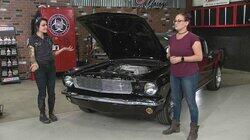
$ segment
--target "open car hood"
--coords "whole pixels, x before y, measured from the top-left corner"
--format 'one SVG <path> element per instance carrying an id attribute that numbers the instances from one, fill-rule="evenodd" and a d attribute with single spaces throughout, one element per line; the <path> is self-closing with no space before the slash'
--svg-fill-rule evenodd
<path id="1" fill-rule="evenodd" d="M 89 31 L 106 53 L 110 59 L 138 58 L 143 59 L 154 59 L 164 61 L 166 61 L 166 52 L 151 28 L 148 24 L 145 19 L 136 15 L 131 14 L 117 13 L 97 13 L 93 14 L 84 16 L 78 18 L 78 21 Z"/>

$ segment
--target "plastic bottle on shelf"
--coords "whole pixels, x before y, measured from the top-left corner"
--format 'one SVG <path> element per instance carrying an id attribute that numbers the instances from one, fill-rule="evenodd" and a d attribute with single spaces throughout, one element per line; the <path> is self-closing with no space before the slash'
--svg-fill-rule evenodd
<path id="1" fill-rule="evenodd" d="M 3 78 L 4 77 L 8 75 L 7 70 L 3 70 L 2 73 Z"/>
<path id="2" fill-rule="evenodd" d="M 12 43 L 12 41 L 10 37 L 8 37 L 8 45 L 11 45 Z"/>
<path id="3" fill-rule="evenodd" d="M 3 45 L 3 40 L 1 36 L 0 39 L 0 45 Z"/>
<path id="4" fill-rule="evenodd" d="M 6 55 L 11 55 L 11 51 L 10 48 L 7 48 Z"/>
<path id="5" fill-rule="evenodd" d="M 14 36 L 13 36 L 11 40 L 12 45 L 13 44 L 16 44 L 16 40 Z"/>
<path id="6" fill-rule="evenodd" d="M 7 37 L 6 42 L 7 45 L 9 45 L 9 37 Z"/>
<path id="7" fill-rule="evenodd" d="M 18 69 L 14 69 L 13 72 L 14 77 L 15 76 L 18 75 Z"/>
<path id="8" fill-rule="evenodd" d="M 2 66 L 7 66 L 7 64 L 6 60 L 2 60 Z"/>
<path id="9" fill-rule="evenodd" d="M 5 42 L 5 45 L 8 45 L 9 40 L 7 36 L 4 42 Z"/>
<path id="10" fill-rule="evenodd" d="M 3 40 L 3 45 L 6 45 L 8 42 L 8 40 L 6 36 L 5 36 Z"/>
<path id="11" fill-rule="evenodd" d="M 11 55 L 11 51 L 9 47 L 6 52 L 7 55 Z"/>
<path id="12" fill-rule="evenodd" d="M 12 63 L 10 59 L 8 59 L 7 64 L 7 66 L 11 66 Z"/>
<path id="13" fill-rule="evenodd" d="M 12 72 L 10 68 L 8 71 L 8 77 L 12 77 Z"/>
<path id="14" fill-rule="evenodd" d="M 12 55 L 16 55 L 17 53 L 16 49 L 14 48 L 11 49 Z"/>
<path id="15" fill-rule="evenodd" d="M 12 60 L 12 65 L 15 66 L 17 65 L 17 60 L 15 59 Z"/>
<path id="16" fill-rule="evenodd" d="M 6 53 L 6 52 L 5 48 L 1 48 L 1 55 L 5 55 Z"/>

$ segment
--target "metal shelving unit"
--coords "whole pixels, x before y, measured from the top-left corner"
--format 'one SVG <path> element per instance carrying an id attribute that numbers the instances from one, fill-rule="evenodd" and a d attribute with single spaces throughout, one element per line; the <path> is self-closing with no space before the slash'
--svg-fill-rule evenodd
<path id="1" fill-rule="evenodd" d="M 231 4 L 218 6 L 210 7 L 197 7 L 192 9 L 191 12 L 192 18 L 191 22 L 191 26 L 192 28 L 221 27 L 250 27 L 250 3 L 240 3 L 242 4 L 237 3 L 233 3 Z"/>
<path id="2" fill-rule="evenodd" d="M 1 78 L 1 84 L 18 83 L 20 83 L 19 73 L 18 66 L 18 54 L 16 40 L 15 33 L 15 28 L 13 27 L 0 27 L 0 54 Z"/>

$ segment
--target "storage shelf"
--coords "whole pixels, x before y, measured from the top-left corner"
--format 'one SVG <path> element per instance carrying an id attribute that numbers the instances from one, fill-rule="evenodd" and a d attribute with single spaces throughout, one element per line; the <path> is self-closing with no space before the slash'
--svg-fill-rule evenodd
<path id="1" fill-rule="evenodd" d="M 21 81 L 19 77 L 20 76 L 17 76 L 13 77 L 2 77 L 1 81 L 3 82 L 1 83 L 2 85 L 5 84 L 18 83 L 22 82 Z"/>
<path id="2" fill-rule="evenodd" d="M 7 61 L 4 59 L 10 59 L 14 58 L 17 63 L 17 65 L 5 66 L 1 66 L 1 85 L 2 84 L 20 83 L 21 82 L 20 80 L 18 66 L 19 68 L 18 61 L 18 54 L 17 45 L 16 43 L 14 44 L 1 44 L 0 46 L 0 50 L 5 49 L 7 49 L 11 51 L 11 53 L 10 55 L 4 54 L 6 55 L 1 55 L 0 53 L 0 62 L 5 61 Z M 0 30 L 0 37 L 3 38 L 3 36 L 11 37 L 15 37 L 15 31 L 14 27 L 8 27 L 10 28 L 5 28 L 9 30 Z M 7 71 L 7 73 L 6 72 L 3 74 L 6 74 L 11 71 L 12 76 L 11 77 L 7 76 L 2 76 L 3 72 L 2 74 L 3 71 Z M 16 54 L 12 54 L 12 52 L 16 52 Z M 15 74 L 14 76 L 13 74 L 13 70 Z M 4 50 L 5 52 L 6 54 L 6 50 Z M 14 50 L 14 51 L 11 50 L 15 49 Z M 2 29 L 1 27 L 0 29 Z"/>
<path id="3" fill-rule="evenodd" d="M 0 55 L 2 57 L 17 57 L 18 55 L 19 54 L 16 54 L 12 55 Z"/>
<path id="4" fill-rule="evenodd" d="M 0 66 L 3 68 L 17 68 L 19 66 L 17 65 L 13 65 L 9 66 Z"/>
<path id="5" fill-rule="evenodd" d="M 12 46 L 16 46 L 18 44 L 1 44 L 0 47 L 6 46 L 7 47 Z"/>
<path id="6" fill-rule="evenodd" d="M 201 7 L 193 8 L 191 11 L 192 18 L 191 21 L 191 28 L 217 28 L 226 27 L 230 28 L 235 27 L 250 27 L 250 3 L 244 3 L 238 4 L 240 3 L 232 3 L 232 4 L 210 7 Z"/>

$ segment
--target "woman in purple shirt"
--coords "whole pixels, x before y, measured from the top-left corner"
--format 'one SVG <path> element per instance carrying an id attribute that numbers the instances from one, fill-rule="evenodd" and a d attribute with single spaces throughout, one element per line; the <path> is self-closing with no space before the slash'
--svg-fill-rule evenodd
<path id="1" fill-rule="evenodd" d="M 198 135 L 198 109 L 195 98 L 195 95 L 198 84 L 198 66 L 197 62 L 201 61 L 203 57 L 202 55 L 201 44 L 198 37 L 194 34 L 188 31 L 187 28 L 190 22 L 190 15 L 186 13 L 181 13 L 176 16 L 174 22 L 174 26 L 177 33 L 171 37 L 169 42 L 170 46 L 170 49 L 168 49 L 168 54 L 167 56 L 171 63 L 170 71 L 171 71 L 170 79 L 171 89 L 171 97 L 173 104 L 173 115 L 174 113 L 173 119 L 171 125 L 168 129 L 163 131 L 163 134 L 170 135 L 168 134 L 176 133 L 180 132 L 180 116 L 181 108 L 182 94 L 183 94 L 188 104 L 191 117 L 190 130 L 189 136 L 188 136 L 187 140 L 193 140 L 197 139 Z"/>

